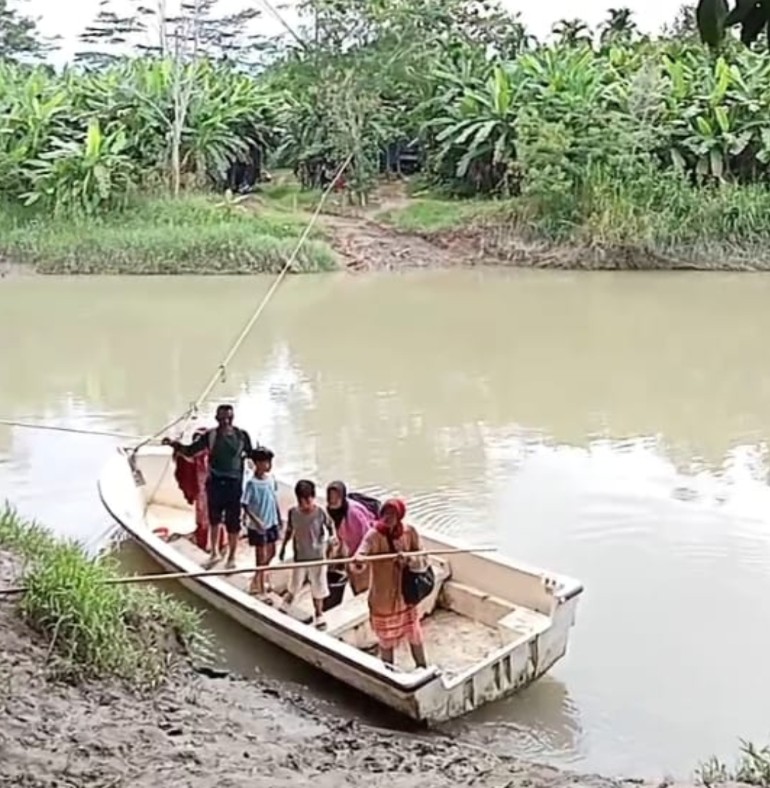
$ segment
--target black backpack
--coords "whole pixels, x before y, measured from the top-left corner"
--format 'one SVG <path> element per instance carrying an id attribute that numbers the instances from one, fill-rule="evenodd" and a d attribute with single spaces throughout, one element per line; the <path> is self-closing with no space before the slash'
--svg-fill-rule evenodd
<path id="1" fill-rule="evenodd" d="M 349 498 L 361 504 L 377 518 L 380 516 L 381 501 L 373 496 L 358 492 L 351 492 L 347 494 Z"/>

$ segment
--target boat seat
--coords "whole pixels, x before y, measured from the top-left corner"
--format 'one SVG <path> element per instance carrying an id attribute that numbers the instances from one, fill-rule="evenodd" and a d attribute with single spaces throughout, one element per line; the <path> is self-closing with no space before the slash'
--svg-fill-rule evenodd
<path id="1" fill-rule="evenodd" d="M 462 616 L 494 627 L 502 619 L 515 611 L 516 607 L 513 603 L 482 591 L 474 587 L 451 580 L 443 585 L 441 601 L 442 606 L 457 613 Z"/>
<path id="2" fill-rule="evenodd" d="M 327 632 L 331 635 L 337 637 L 349 629 L 357 626 L 367 620 L 369 615 L 368 597 L 366 592 L 345 600 L 342 603 L 323 614 L 327 624 Z"/>
<path id="3" fill-rule="evenodd" d="M 497 625 L 506 641 L 510 642 L 541 633 L 550 627 L 551 621 L 549 617 L 538 612 L 524 607 L 515 607 L 512 612 L 498 620 Z"/>
<path id="4" fill-rule="evenodd" d="M 354 645 L 360 648 L 367 647 L 360 644 L 360 638 L 356 636 L 354 631 L 358 629 L 368 630 L 369 610 L 367 593 L 363 593 L 350 599 L 345 600 L 342 604 L 326 612 L 327 631 L 330 635 L 341 638 L 346 633 L 353 635 Z M 436 608 L 443 585 L 451 576 L 451 570 L 449 565 L 445 560 L 431 559 L 431 563 L 435 576 L 435 587 L 431 594 L 419 604 L 420 619 L 430 615 Z M 371 639 L 371 635 L 363 635 L 368 644 Z"/>

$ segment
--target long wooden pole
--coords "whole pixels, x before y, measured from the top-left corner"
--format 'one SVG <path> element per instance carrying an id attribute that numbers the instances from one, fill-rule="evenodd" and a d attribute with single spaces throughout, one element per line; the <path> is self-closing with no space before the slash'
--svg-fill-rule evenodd
<path id="1" fill-rule="evenodd" d="M 176 572 L 125 576 L 109 578 L 103 582 L 107 585 L 116 585 L 207 577 L 219 577 L 267 571 L 271 572 L 323 566 L 346 565 L 352 563 L 362 563 L 393 559 L 400 555 L 405 558 L 492 552 L 496 551 L 497 547 L 475 547 L 473 548 L 462 548 L 417 551 L 398 554 L 393 553 L 354 557 L 297 562 L 290 562 L 271 565 L 204 570 L 188 572 Z M 0 589 L 0 595 L 6 595 L 24 593 L 27 589 L 23 587 Z"/>

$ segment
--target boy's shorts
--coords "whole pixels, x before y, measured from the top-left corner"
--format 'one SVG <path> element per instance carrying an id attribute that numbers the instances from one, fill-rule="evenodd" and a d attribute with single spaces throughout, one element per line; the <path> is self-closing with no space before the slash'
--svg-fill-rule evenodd
<path id="1" fill-rule="evenodd" d="M 289 586 L 289 591 L 295 599 L 301 590 L 306 580 L 309 580 L 312 598 L 318 600 L 325 599 L 329 594 L 326 566 L 313 566 L 309 567 L 302 567 L 292 570 Z"/>
<path id="2" fill-rule="evenodd" d="M 277 525 L 269 528 L 263 533 L 252 528 L 247 528 L 248 541 L 249 545 L 255 547 L 261 547 L 276 543 L 279 537 L 279 529 Z"/>

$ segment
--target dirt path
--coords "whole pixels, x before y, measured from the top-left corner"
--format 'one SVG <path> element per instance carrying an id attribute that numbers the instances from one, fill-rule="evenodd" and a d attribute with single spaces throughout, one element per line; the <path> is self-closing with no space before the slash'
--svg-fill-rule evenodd
<path id="1" fill-rule="evenodd" d="M 418 236 L 399 233 L 366 217 L 347 217 L 332 215 L 324 215 L 322 222 L 331 235 L 331 244 L 348 269 L 365 271 L 370 270 L 401 270 L 409 268 L 441 268 L 462 266 L 468 263 L 467 257 L 453 250 L 446 249 Z"/>
<path id="2" fill-rule="evenodd" d="M 393 182 L 384 184 L 379 188 L 371 204 L 363 209 L 346 209 L 320 215 L 320 223 L 331 235 L 331 244 L 346 269 L 360 271 L 383 270 L 389 271 L 420 268 L 445 268 L 467 265 L 474 255 L 470 247 L 460 249 L 436 243 L 429 239 L 412 233 L 402 233 L 376 220 L 376 216 L 385 211 L 402 208 L 410 202 L 403 183 Z"/>

